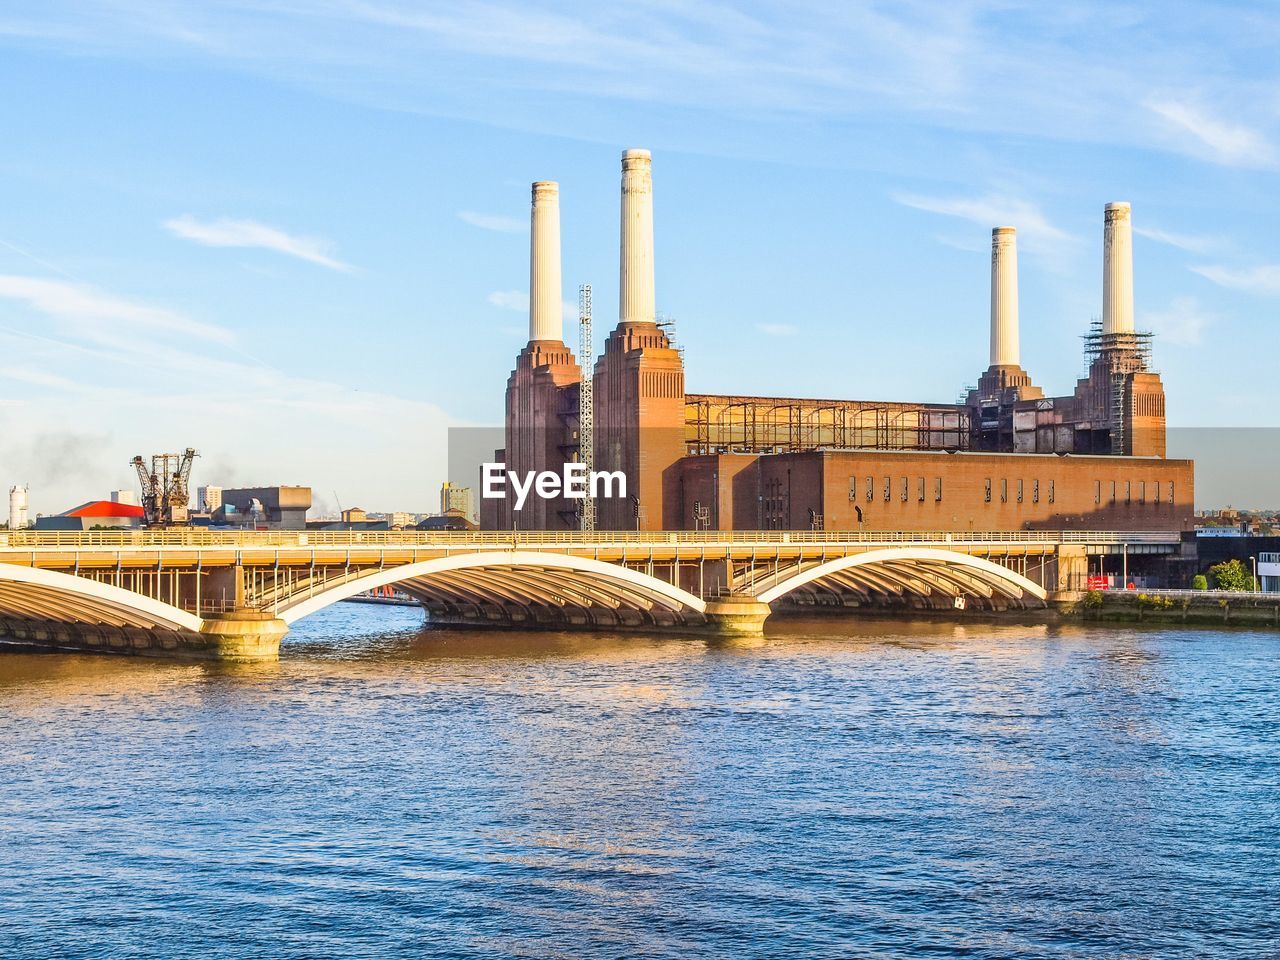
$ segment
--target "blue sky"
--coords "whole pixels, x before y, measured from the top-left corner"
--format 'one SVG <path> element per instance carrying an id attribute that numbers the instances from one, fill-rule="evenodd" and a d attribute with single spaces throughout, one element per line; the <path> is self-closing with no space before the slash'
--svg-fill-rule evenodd
<path id="1" fill-rule="evenodd" d="M 44 0 L 0 9 L 0 482 L 31 481 L 33 509 L 50 512 L 132 482 L 126 462 L 135 453 L 198 446 L 197 482 L 312 484 L 319 500 L 376 509 L 431 509 L 444 471 L 445 428 L 498 422 L 506 376 L 526 333 L 528 183 L 541 178 L 561 181 L 566 300 L 583 280 L 593 283 L 600 327 L 616 319 L 618 156 L 626 146 L 653 149 L 659 309 L 677 320 L 691 391 L 950 401 L 986 367 L 989 228 L 1006 222 L 1020 228 L 1022 363 L 1049 393 L 1067 393 L 1081 370 L 1079 337 L 1100 310 L 1102 205 L 1116 199 L 1134 203 L 1137 319 L 1154 332 L 1173 426 L 1278 426 L 1275 392 L 1280 296 L 1280 15 L 1272 3 L 1070 3 L 964 2 L 731 4 L 634 0 L 626 5 L 315 0 L 203 3 L 180 0 Z"/>

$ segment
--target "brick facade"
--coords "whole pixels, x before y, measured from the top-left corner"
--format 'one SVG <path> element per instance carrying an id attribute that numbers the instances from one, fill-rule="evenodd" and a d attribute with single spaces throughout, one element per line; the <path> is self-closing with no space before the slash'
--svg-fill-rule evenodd
<path id="1" fill-rule="evenodd" d="M 1192 461 L 1134 457 L 861 451 L 826 451 L 758 456 L 727 454 L 687 457 L 679 465 L 677 529 L 694 529 L 694 503 L 711 505 L 710 529 L 807 529 L 889 531 L 932 531 L 1069 529 L 1183 530 L 1192 528 L 1194 478 Z"/>

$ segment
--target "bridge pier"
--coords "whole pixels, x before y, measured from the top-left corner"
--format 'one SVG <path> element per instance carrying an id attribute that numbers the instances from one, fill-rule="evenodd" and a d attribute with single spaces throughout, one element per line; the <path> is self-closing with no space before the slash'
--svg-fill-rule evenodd
<path id="1" fill-rule="evenodd" d="M 238 610 L 224 614 L 211 615 L 205 618 L 200 630 L 200 636 L 205 642 L 204 655 L 210 659 L 244 661 L 278 659 L 281 641 L 288 631 L 288 625 L 273 613 L 250 610 Z"/>
<path id="2" fill-rule="evenodd" d="M 758 637 L 763 635 L 764 623 L 771 613 L 770 606 L 749 595 L 730 595 L 707 602 L 705 612 L 707 631 L 718 636 L 729 637 Z"/>
<path id="3" fill-rule="evenodd" d="M 1056 583 L 1050 585 L 1048 604 L 1061 611 L 1069 610 L 1083 597 L 1088 575 L 1088 558 L 1084 547 L 1080 545 L 1063 545 L 1058 546 L 1055 552 L 1056 566 Z"/>

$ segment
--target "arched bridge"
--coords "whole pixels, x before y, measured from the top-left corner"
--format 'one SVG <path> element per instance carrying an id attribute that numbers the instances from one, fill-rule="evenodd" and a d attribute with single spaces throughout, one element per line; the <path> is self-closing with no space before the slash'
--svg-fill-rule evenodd
<path id="1" fill-rule="evenodd" d="M 564 628 L 666 628 L 757 633 L 772 609 L 868 607 L 1002 609 L 1039 606 L 1082 585 L 1091 552 L 1173 552 L 1179 534 L 1060 532 L 898 534 L 809 531 L 782 532 L 610 533 L 225 532 L 193 530 L 0 534 L 0 641 L 45 647 L 241 658 L 274 656 L 289 625 L 329 604 L 390 585 L 420 601 L 432 622 Z"/>

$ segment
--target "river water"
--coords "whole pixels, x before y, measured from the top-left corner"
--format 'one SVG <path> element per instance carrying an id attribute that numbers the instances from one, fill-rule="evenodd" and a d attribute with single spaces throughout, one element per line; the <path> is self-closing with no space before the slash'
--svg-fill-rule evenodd
<path id="1" fill-rule="evenodd" d="M 1136 957 L 1280 955 L 1280 635 L 1269 633 L 860 620 L 774 621 L 767 641 L 734 645 L 667 636 L 424 632 L 417 609 L 340 604 L 296 626 L 278 664 L 219 666 L 63 655 L 0 654 L 0 957 Z"/>

